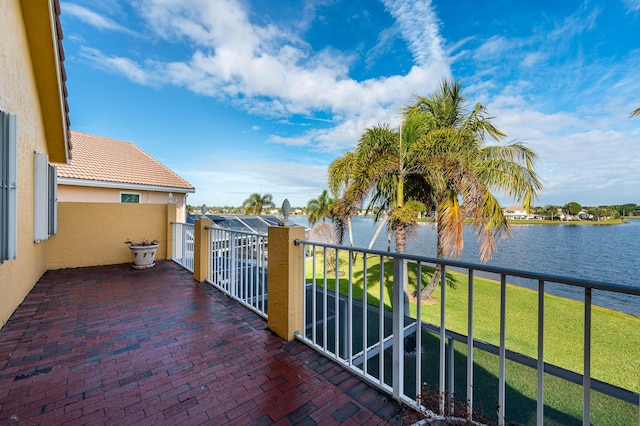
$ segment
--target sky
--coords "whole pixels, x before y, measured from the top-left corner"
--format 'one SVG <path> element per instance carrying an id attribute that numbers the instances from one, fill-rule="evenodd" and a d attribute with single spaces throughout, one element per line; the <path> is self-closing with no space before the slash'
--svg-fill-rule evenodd
<path id="1" fill-rule="evenodd" d="M 640 117 L 628 118 L 640 104 L 640 0 L 557 1 L 392 0 L 62 0 L 61 9 L 72 130 L 132 142 L 187 180 L 197 189 L 187 200 L 190 205 L 238 206 L 254 192 L 272 194 L 277 207 L 287 198 L 293 206 L 304 206 L 326 189 L 328 164 L 355 146 L 364 129 L 383 123 L 398 127 L 400 109 L 420 96 L 430 96 L 445 78 L 459 80 L 471 107 L 478 101 L 487 107 L 495 125 L 508 135 L 502 143 L 521 141 L 538 154 L 537 172 L 545 185 L 534 206 L 561 205 L 574 201 L 586 206 L 640 203 Z M 514 202 L 497 193 L 504 206 Z"/>

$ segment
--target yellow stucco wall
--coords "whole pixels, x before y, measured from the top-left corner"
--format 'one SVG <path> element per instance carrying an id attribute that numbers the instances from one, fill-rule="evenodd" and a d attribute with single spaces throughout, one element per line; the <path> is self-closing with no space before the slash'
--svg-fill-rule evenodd
<path id="1" fill-rule="evenodd" d="M 294 339 L 296 332 L 302 332 L 303 320 L 303 294 L 304 288 L 300 283 L 302 277 L 304 257 L 303 248 L 294 244 L 296 239 L 305 239 L 305 227 L 297 226 L 274 226 L 268 228 L 269 257 L 268 280 L 268 297 L 269 303 L 268 328 L 281 337 L 289 341 Z"/>
<path id="2" fill-rule="evenodd" d="M 154 191 L 130 190 L 123 190 L 115 188 L 108 188 L 81 186 L 62 184 L 58 184 L 58 202 L 84 202 L 107 203 L 120 203 L 120 195 L 122 192 L 133 193 L 140 193 L 140 203 L 159 204 L 167 204 L 168 200 L 168 192 Z M 183 223 L 186 219 L 186 215 L 185 194 L 177 193 L 172 193 L 174 201 L 177 207 L 177 220 Z"/>
<path id="3" fill-rule="evenodd" d="M 17 259 L 3 262 L 0 266 L 0 327 L 4 324 L 47 268 L 47 256 L 48 240 L 35 245 L 33 241 L 34 166 L 34 151 L 48 153 L 42 114 L 25 31 L 20 3 L 16 0 L 2 0 L 0 10 L 0 78 L 0 110 L 17 115 L 18 161 L 18 178 Z"/>
<path id="4" fill-rule="evenodd" d="M 132 255 L 124 241 L 129 240 L 136 241 L 144 239 L 158 240 L 160 244 L 156 256 L 156 260 L 166 259 L 167 233 L 167 204 L 87 203 L 58 203 L 58 233 L 49 239 L 48 268 L 53 269 L 126 263 L 132 263 Z"/>

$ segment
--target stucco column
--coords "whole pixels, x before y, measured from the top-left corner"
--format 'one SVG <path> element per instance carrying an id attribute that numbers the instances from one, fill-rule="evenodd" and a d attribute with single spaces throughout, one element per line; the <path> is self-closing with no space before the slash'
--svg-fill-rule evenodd
<path id="1" fill-rule="evenodd" d="M 200 218 L 194 221 L 194 265 L 193 272 L 194 278 L 199 282 L 204 282 L 207 277 L 208 271 L 208 261 L 210 254 L 210 249 L 208 245 L 208 230 L 204 228 L 212 226 L 212 221 L 207 218 Z"/>
<path id="2" fill-rule="evenodd" d="M 167 216 L 167 222 L 166 255 L 166 259 L 171 260 L 173 255 L 173 247 L 175 243 L 175 239 L 173 233 L 173 225 L 172 223 L 177 221 L 177 205 L 169 202 L 166 206 Z"/>
<path id="3" fill-rule="evenodd" d="M 304 228 L 299 226 L 275 226 L 268 229 L 268 328 L 283 338 L 289 341 L 293 339 L 296 331 L 302 332 L 303 320 L 303 293 L 304 289 L 303 280 L 303 247 L 294 245 L 295 239 L 304 239 L 305 235 Z"/>

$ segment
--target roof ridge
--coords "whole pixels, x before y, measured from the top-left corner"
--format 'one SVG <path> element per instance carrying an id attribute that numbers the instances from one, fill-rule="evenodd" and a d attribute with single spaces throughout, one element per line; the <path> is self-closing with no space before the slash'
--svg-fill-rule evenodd
<path id="1" fill-rule="evenodd" d="M 72 140 L 75 146 L 75 154 L 71 164 L 58 166 L 58 177 L 71 179 L 131 184 L 191 190 L 196 189 L 175 172 L 134 143 L 72 130 Z"/>
<path id="2" fill-rule="evenodd" d="M 163 167 L 169 172 L 178 178 L 184 180 L 183 178 L 182 178 L 176 173 L 171 169 L 151 155 L 135 144 L 134 144 L 130 142 L 133 146 L 133 147 L 144 154 L 152 161 Z"/>

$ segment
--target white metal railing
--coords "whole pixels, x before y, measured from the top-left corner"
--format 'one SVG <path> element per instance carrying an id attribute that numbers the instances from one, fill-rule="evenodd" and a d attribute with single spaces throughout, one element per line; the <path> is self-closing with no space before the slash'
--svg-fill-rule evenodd
<path id="1" fill-rule="evenodd" d="M 207 227 L 208 235 L 208 246 L 210 250 L 207 281 L 214 286 L 265 318 L 267 317 L 267 235 Z"/>
<path id="2" fill-rule="evenodd" d="M 173 247 L 172 260 L 178 263 L 188 270 L 193 272 L 194 264 L 194 225 L 191 224 L 172 222 L 172 229 Z"/>
<path id="3" fill-rule="evenodd" d="M 590 425 L 592 390 L 622 401 L 635 413 L 635 419 L 629 419 L 629 424 L 640 424 L 639 393 L 596 380 L 591 377 L 591 360 L 593 351 L 605 351 L 609 348 L 592 348 L 592 292 L 597 291 L 640 298 L 640 288 L 554 276 L 468 263 L 297 240 L 296 244 L 303 245 L 305 256 L 303 271 L 304 293 L 304 328 L 296 337 L 330 357 L 366 380 L 391 394 L 398 400 L 420 407 L 416 396 L 421 394 L 425 384 L 434 383 L 439 414 L 453 414 L 453 405 L 457 399 L 464 405 L 467 419 L 473 418 L 480 383 L 476 382 L 479 369 L 474 361 L 474 351 L 482 351 L 498 357 L 496 370 L 491 374 L 497 385 L 497 397 L 483 396 L 491 408 L 496 398 L 494 421 L 501 425 L 507 421 L 506 410 L 512 388 L 507 386 L 506 367 L 508 361 L 536 369 L 537 394 L 531 397 L 535 402 L 531 404 L 538 425 L 542 425 L 545 418 L 545 392 L 553 392 L 544 386 L 545 379 L 554 376 L 582 386 L 582 424 Z M 583 311 L 584 315 L 582 347 L 582 374 L 545 362 L 545 288 L 558 284 L 570 286 L 583 294 Z M 537 282 L 537 312 L 537 357 L 526 356 L 507 349 L 507 277 L 520 277 Z M 494 274 L 498 278 L 499 300 L 494 301 L 499 307 L 499 322 L 494 343 L 483 342 L 474 337 L 479 318 L 474 321 L 474 272 Z M 467 302 L 466 335 L 447 329 L 447 279 L 449 269 L 467 274 L 468 297 Z M 436 267 L 441 267 L 439 323 L 433 324 L 423 321 L 421 303 L 417 303 L 414 312 L 410 312 L 404 284 L 411 281 L 417 288 L 416 300 L 420 300 L 424 279 L 433 275 Z M 456 363 L 466 369 L 466 383 L 457 385 L 458 395 L 453 394 L 456 384 L 454 368 Z M 390 292 L 391 307 L 385 304 L 385 292 Z M 376 296 L 366 290 L 378 286 Z M 467 347 L 462 350 L 456 349 L 455 344 Z M 636 364 L 640 361 L 632 359 L 624 361 Z M 339 282 L 339 292 L 335 291 L 335 282 Z"/>

